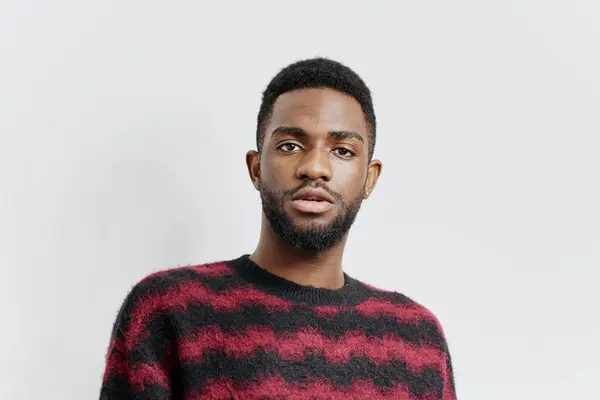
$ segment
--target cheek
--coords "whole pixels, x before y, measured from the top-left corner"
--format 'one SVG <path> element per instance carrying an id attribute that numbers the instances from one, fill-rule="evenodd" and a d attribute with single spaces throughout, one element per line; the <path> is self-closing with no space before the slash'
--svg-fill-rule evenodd
<path id="1" fill-rule="evenodd" d="M 354 168 L 340 168 L 336 173 L 336 186 L 339 187 L 341 192 L 347 200 L 356 198 L 357 196 L 362 195 L 367 174 L 365 170 L 360 169 Z"/>
<path id="2" fill-rule="evenodd" d="M 293 180 L 294 176 L 294 172 L 290 167 L 289 163 L 286 163 L 274 161 L 268 161 L 263 164 L 263 168 L 261 168 L 261 179 L 266 183 L 273 186 L 280 187 L 285 187 L 287 182 L 288 183 Z"/>

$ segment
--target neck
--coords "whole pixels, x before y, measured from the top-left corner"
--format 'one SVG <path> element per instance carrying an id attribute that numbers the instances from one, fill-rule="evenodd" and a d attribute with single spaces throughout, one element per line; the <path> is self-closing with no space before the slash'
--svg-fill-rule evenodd
<path id="1" fill-rule="evenodd" d="M 275 235 L 263 214 L 260 239 L 257 247 L 250 257 L 257 265 L 273 274 L 300 285 L 331 289 L 335 290 L 341 288 L 344 284 L 342 265 L 343 252 L 345 247 L 346 237 L 332 248 L 322 252 L 314 252 L 297 249 L 284 242 Z"/>

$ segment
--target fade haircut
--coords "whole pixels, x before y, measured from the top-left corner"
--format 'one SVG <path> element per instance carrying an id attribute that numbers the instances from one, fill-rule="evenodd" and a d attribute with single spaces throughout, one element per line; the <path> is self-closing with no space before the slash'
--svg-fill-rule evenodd
<path id="1" fill-rule="evenodd" d="M 261 152 L 265 136 L 265 130 L 272 115 L 274 103 L 279 96 L 290 91 L 313 88 L 327 88 L 339 91 L 352 97 L 358 101 L 361 106 L 369 132 L 369 140 L 368 159 L 372 160 L 376 139 L 376 119 L 370 90 L 358 74 L 348 67 L 334 60 L 320 57 L 298 61 L 291 64 L 281 70 L 271 81 L 263 93 L 261 104 L 257 119 L 256 142 L 258 151 Z"/>

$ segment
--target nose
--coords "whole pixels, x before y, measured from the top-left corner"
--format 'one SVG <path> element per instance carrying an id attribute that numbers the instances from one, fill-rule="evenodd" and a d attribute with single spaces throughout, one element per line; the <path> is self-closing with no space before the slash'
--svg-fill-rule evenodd
<path id="1" fill-rule="evenodd" d="M 297 179 L 304 180 L 308 179 L 313 180 L 317 180 L 321 179 L 325 181 L 330 181 L 332 173 L 331 166 L 330 153 L 319 148 L 314 148 L 304 153 L 296 172 Z"/>

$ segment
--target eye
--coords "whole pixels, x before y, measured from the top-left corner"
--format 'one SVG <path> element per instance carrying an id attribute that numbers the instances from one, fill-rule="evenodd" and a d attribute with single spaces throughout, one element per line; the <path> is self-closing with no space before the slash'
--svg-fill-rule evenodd
<path id="1" fill-rule="evenodd" d="M 355 155 L 353 152 L 348 149 L 344 148 L 337 148 L 333 151 L 337 152 L 338 155 L 344 158 L 351 158 L 355 156 Z"/>
<path id="2" fill-rule="evenodd" d="M 289 142 L 288 143 L 284 143 L 279 146 L 278 145 L 278 149 L 283 151 L 286 152 L 293 152 L 298 150 L 300 146 L 295 143 Z"/>

